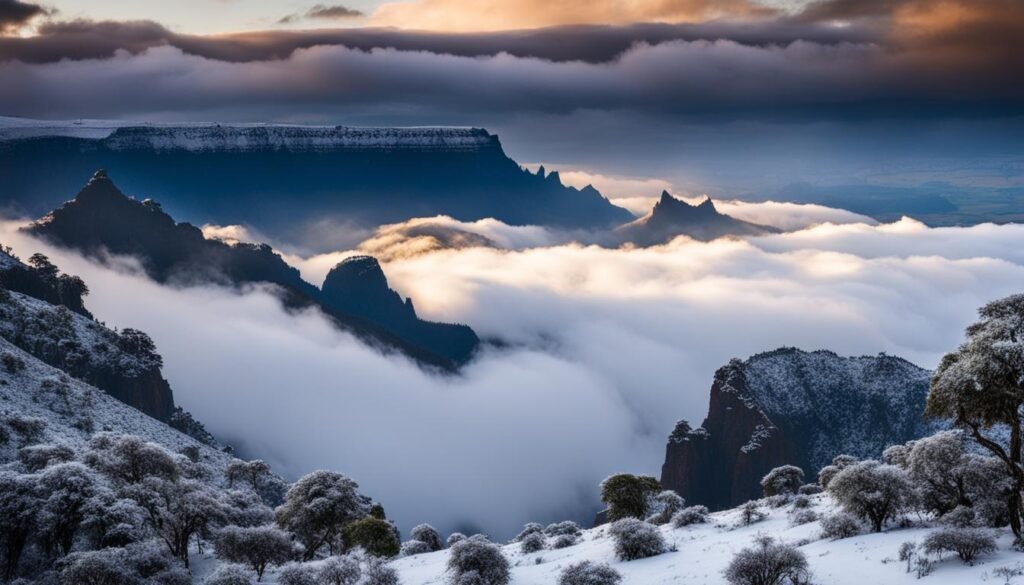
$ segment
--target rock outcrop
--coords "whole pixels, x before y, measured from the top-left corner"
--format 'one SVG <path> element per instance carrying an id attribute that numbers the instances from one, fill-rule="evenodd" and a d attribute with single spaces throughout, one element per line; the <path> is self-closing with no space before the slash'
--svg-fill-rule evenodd
<path id="1" fill-rule="evenodd" d="M 685 421 L 680 421 L 669 437 L 661 479 L 663 486 L 676 491 L 692 504 L 702 504 L 714 509 L 726 509 L 761 496 L 760 479 L 774 467 L 791 463 L 802 468 L 810 481 L 834 456 L 843 453 L 861 457 L 878 457 L 887 446 L 918 438 L 936 430 L 938 424 L 922 418 L 931 373 L 897 357 L 887 356 L 845 358 L 828 351 L 805 352 L 790 347 L 756 355 L 745 361 L 733 360 L 715 373 L 708 414 L 700 428 L 694 429 Z"/>
<path id="2" fill-rule="evenodd" d="M 400 351 L 424 364 L 448 370 L 455 369 L 470 358 L 480 342 L 468 326 L 427 323 L 417 318 L 411 306 L 387 286 L 386 279 L 375 260 L 376 278 L 352 278 L 353 274 L 345 268 L 328 278 L 323 291 L 303 280 L 298 270 L 288 264 L 269 246 L 264 244 L 232 243 L 206 238 L 200 229 L 189 223 L 178 223 L 155 202 L 148 199 L 141 202 L 125 196 L 115 185 L 103 170 L 96 172 L 76 197 L 25 228 L 28 233 L 104 261 L 112 254 L 137 258 L 150 277 L 159 282 L 177 284 L 214 284 L 234 286 L 256 283 L 274 284 L 285 307 L 293 308 L 318 307 L 339 327 L 382 349 Z"/>
<path id="3" fill-rule="evenodd" d="M 753 236 L 779 232 L 776 228 L 743 221 L 719 212 L 710 198 L 695 206 L 672 196 L 667 191 L 663 191 L 660 199 L 649 214 L 632 222 L 619 227 L 615 231 L 616 238 L 623 243 L 629 242 L 639 246 L 652 246 L 665 243 L 678 236 L 684 235 L 702 241 L 708 241 L 727 236 Z"/>

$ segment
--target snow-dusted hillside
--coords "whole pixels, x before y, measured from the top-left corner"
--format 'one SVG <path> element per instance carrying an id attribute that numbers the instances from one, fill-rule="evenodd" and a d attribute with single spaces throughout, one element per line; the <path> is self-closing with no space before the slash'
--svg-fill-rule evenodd
<path id="1" fill-rule="evenodd" d="M 0 337 L 0 424 L 8 438 L 6 442 L 0 441 L 0 462 L 12 461 L 25 440 L 10 428 L 12 419 L 37 419 L 42 422 L 41 435 L 33 442 L 65 444 L 77 448 L 83 448 L 93 433 L 105 431 L 136 435 L 177 453 L 188 447 L 198 449 L 203 460 L 221 472 L 235 457 L 200 442 L 166 425 L 119 401 L 96 388 L 73 378 L 61 371 L 44 363 Z"/>
<path id="2" fill-rule="evenodd" d="M 816 521 L 797 526 L 791 523 L 792 504 L 773 510 L 765 504 L 762 509 L 769 514 L 765 520 L 746 527 L 739 527 L 740 513 L 739 509 L 712 514 L 711 522 L 677 529 L 667 526 L 660 528 L 667 543 L 677 549 L 651 558 L 626 562 L 616 561 L 613 544 L 605 526 L 585 531 L 581 543 L 564 549 L 522 554 L 517 543 L 504 546 L 502 550 L 512 565 L 512 585 L 556 585 L 559 574 L 568 565 L 587 560 L 609 564 L 623 575 L 624 585 L 723 585 L 727 583 L 722 573 L 736 552 L 752 545 L 756 535 L 765 534 L 799 546 L 813 571 L 813 583 L 825 585 L 893 585 L 910 584 L 959 585 L 1004 582 L 991 574 L 994 568 L 1024 564 L 1024 555 L 1009 549 L 1013 537 L 1006 529 L 1000 532 L 998 553 L 980 559 L 975 566 L 965 566 L 953 555 L 935 563 L 932 574 L 918 581 L 915 573 L 906 573 L 906 564 L 897 559 L 900 544 L 907 541 L 921 541 L 934 528 L 926 524 L 904 529 L 893 529 L 880 534 L 866 534 L 836 541 L 822 538 L 820 525 Z M 403 585 L 439 585 L 447 583 L 445 573 L 448 551 L 442 551 L 398 559 L 392 564 L 399 571 Z M 822 494 L 811 498 L 815 513 L 826 514 L 834 511 L 830 496 Z M 1024 583 L 1024 576 L 1010 583 Z"/>

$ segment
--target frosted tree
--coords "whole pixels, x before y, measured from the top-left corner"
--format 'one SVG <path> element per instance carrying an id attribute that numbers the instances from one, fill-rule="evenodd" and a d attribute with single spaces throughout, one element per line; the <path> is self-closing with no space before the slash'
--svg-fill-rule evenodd
<path id="1" fill-rule="evenodd" d="M 205 585 L 251 585 L 253 582 L 253 572 L 249 569 L 242 565 L 234 564 L 222 564 L 202 582 Z"/>
<path id="2" fill-rule="evenodd" d="M 40 502 L 35 476 L 0 470 L 0 542 L 2 546 L 4 564 L 3 569 L 4 581 L 10 581 L 15 576 L 24 551 L 34 533 L 40 509 Z"/>
<path id="3" fill-rule="evenodd" d="M 732 585 L 781 585 L 786 584 L 799 585 L 807 582 L 809 575 L 807 561 L 803 553 L 794 547 L 777 542 L 766 536 L 761 536 L 756 539 L 754 548 L 746 548 L 737 553 L 724 572 L 727 581 Z"/>
<path id="4" fill-rule="evenodd" d="M 447 567 L 448 574 L 452 583 L 457 584 L 474 582 L 483 585 L 507 585 L 510 580 L 510 568 L 509 563 L 502 553 L 499 547 L 481 538 L 470 537 L 457 543 L 451 547 Z"/>
<path id="5" fill-rule="evenodd" d="M 674 515 L 685 507 L 685 500 L 673 490 L 663 490 L 654 497 L 649 507 L 654 509 L 655 513 L 650 516 L 647 521 L 653 524 L 662 525 L 669 523 Z"/>
<path id="6" fill-rule="evenodd" d="M 428 545 L 430 551 L 437 551 L 444 548 L 441 539 L 440 535 L 436 529 L 429 524 L 420 524 L 412 529 L 410 533 L 410 539 L 417 540 L 423 542 Z"/>
<path id="7" fill-rule="evenodd" d="M 126 491 L 144 510 L 149 527 L 166 546 L 171 555 L 183 561 L 187 568 L 189 564 L 188 547 L 194 536 L 209 526 L 220 524 L 226 519 L 227 511 L 218 493 L 204 483 L 189 479 L 169 480 L 151 476 L 142 482 L 129 486 Z"/>
<path id="8" fill-rule="evenodd" d="M 131 435 L 119 435 L 111 433 L 96 433 L 90 442 L 90 448 L 85 457 L 86 463 L 117 482 L 129 484 L 136 484 L 150 477 L 173 479 L 179 475 L 180 470 L 174 456 L 159 445 L 145 441 L 139 437 Z"/>
<path id="9" fill-rule="evenodd" d="M 369 508 L 369 501 L 358 493 L 358 483 L 340 474 L 321 470 L 308 474 L 296 482 L 287 492 L 284 503 L 275 511 L 278 525 L 295 535 L 305 548 L 305 559 L 312 559 L 326 545 L 333 554 L 335 545 L 346 525 L 367 515 Z"/>
<path id="10" fill-rule="evenodd" d="M 648 501 L 650 497 L 662 491 L 661 485 L 655 477 L 645 476 L 637 476 L 630 474 L 617 474 L 604 479 L 600 485 L 601 501 L 607 505 L 608 520 L 613 521 L 625 518 L 646 518 L 649 505 Z"/>
<path id="11" fill-rule="evenodd" d="M 803 483 L 804 475 L 803 470 L 798 467 L 791 465 L 784 465 L 773 469 L 763 477 L 760 483 L 765 496 L 790 495 L 796 494 Z"/>
<path id="12" fill-rule="evenodd" d="M 269 565 L 280 565 L 290 560 L 294 552 L 291 540 L 287 533 L 277 528 L 270 526 L 251 527 L 247 528 L 232 526 L 220 530 L 215 546 L 216 556 L 221 559 L 249 566 L 257 574 L 257 581 L 261 581 L 265 571 Z"/>
<path id="13" fill-rule="evenodd" d="M 64 556 L 70 552 L 88 511 L 88 504 L 97 493 L 99 481 L 96 473 L 81 463 L 71 462 L 54 465 L 43 470 L 38 476 L 38 489 L 42 499 L 39 517 L 39 529 L 42 534 L 45 550 L 55 550 Z"/>
<path id="14" fill-rule="evenodd" d="M 841 471 L 830 481 L 828 490 L 835 500 L 844 510 L 853 515 L 868 520 L 875 532 L 881 532 L 886 522 L 897 517 L 913 503 L 914 487 L 906 472 L 898 467 L 873 460 L 867 460 L 849 466 Z"/>
<path id="15" fill-rule="evenodd" d="M 977 443 L 988 450 L 1004 464 L 1006 472 L 1012 479 L 1013 485 L 1007 496 L 1008 515 L 1011 528 L 1018 541 L 1022 538 L 1021 514 L 1022 510 L 1021 493 L 1024 488 L 1024 469 L 1022 463 L 1021 409 L 1024 404 L 1024 295 L 1018 294 L 989 303 L 979 310 L 979 320 L 967 328 L 967 339 L 957 350 L 944 356 L 932 379 L 926 410 L 927 415 L 951 419 L 970 434 Z M 1009 441 L 1005 443 L 996 439 L 989 431 L 996 425 L 1005 425 L 1010 431 Z"/>
<path id="16" fill-rule="evenodd" d="M 818 474 L 818 482 L 821 487 L 827 489 L 832 478 L 845 468 L 860 461 L 857 458 L 849 455 L 839 455 L 834 457 L 831 464 L 822 468 Z"/>
<path id="17" fill-rule="evenodd" d="M 235 461 L 229 464 L 225 472 L 226 479 L 228 480 L 228 488 L 233 487 L 236 482 L 241 481 L 248 485 L 254 491 L 259 492 L 264 481 L 272 475 L 271 467 L 262 460 L 253 460 L 251 461 Z"/>

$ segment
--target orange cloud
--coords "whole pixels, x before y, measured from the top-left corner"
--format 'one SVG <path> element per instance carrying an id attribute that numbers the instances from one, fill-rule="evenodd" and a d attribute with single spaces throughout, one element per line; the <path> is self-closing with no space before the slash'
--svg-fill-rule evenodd
<path id="1" fill-rule="evenodd" d="M 406 0 L 383 4 L 371 16 L 372 24 L 413 29 L 462 32 L 524 29 L 573 24 L 622 24 L 640 22 L 697 22 L 726 17 L 751 17 L 772 15 L 776 12 L 752 0 L 632 0 L 625 2 L 618 0 L 526 0 L 515 2 L 504 0 Z"/>

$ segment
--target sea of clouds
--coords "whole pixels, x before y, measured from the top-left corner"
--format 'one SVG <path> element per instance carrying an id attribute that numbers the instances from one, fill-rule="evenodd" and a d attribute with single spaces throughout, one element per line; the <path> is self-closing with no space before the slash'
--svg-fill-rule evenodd
<path id="1" fill-rule="evenodd" d="M 597 507 L 597 482 L 611 473 L 625 471 L 658 475 L 667 435 L 678 418 L 700 424 L 714 370 L 731 359 L 783 346 L 833 350 L 843 355 L 895 353 L 929 369 L 959 343 L 977 308 L 987 301 L 1024 290 L 1024 225 L 985 225 L 962 228 L 930 228 L 909 218 L 886 226 L 859 222 L 815 225 L 780 235 L 702 243 L 683 238 L 651 249 L 615 249 L 564 241 L 564 236 L 537 228 L 518 228 L 491 221 L 466 223 L 442 219 L 447 227 L 486 237 L 488 245 L 433 247 L 389 255 L 384 267 L 393 287 L 413 299 L 423 318 L 469 323 L 482 337 L 506 342 L 486 349 L 458 376 L 427 373 L 403 357 L 382 355 L 335 329 L 315 313 L 288 314 L 266 290 L 255 288 L 238 293 L 216 288 L 166 288 L 139 275 L 128 263 L 115 271 L 30 239 L 6 223 L 0 237 L 23 257 L 42 250 L 67 272 L 81 275 L 92 289 L 87 306 L 109 326 L 141 328 L 155 339 L 178 402 L 246 455 L 263 458 L 292 478 L 321 467 L 352 475 L 405 528 L 427 521 L 444 531 L 478 529 L 506 538 L 527 521 L 588 520 Z M 311 282 L 318 282 L 334 262 L 354 251 L 307 258 L 291 257 Z"/>

